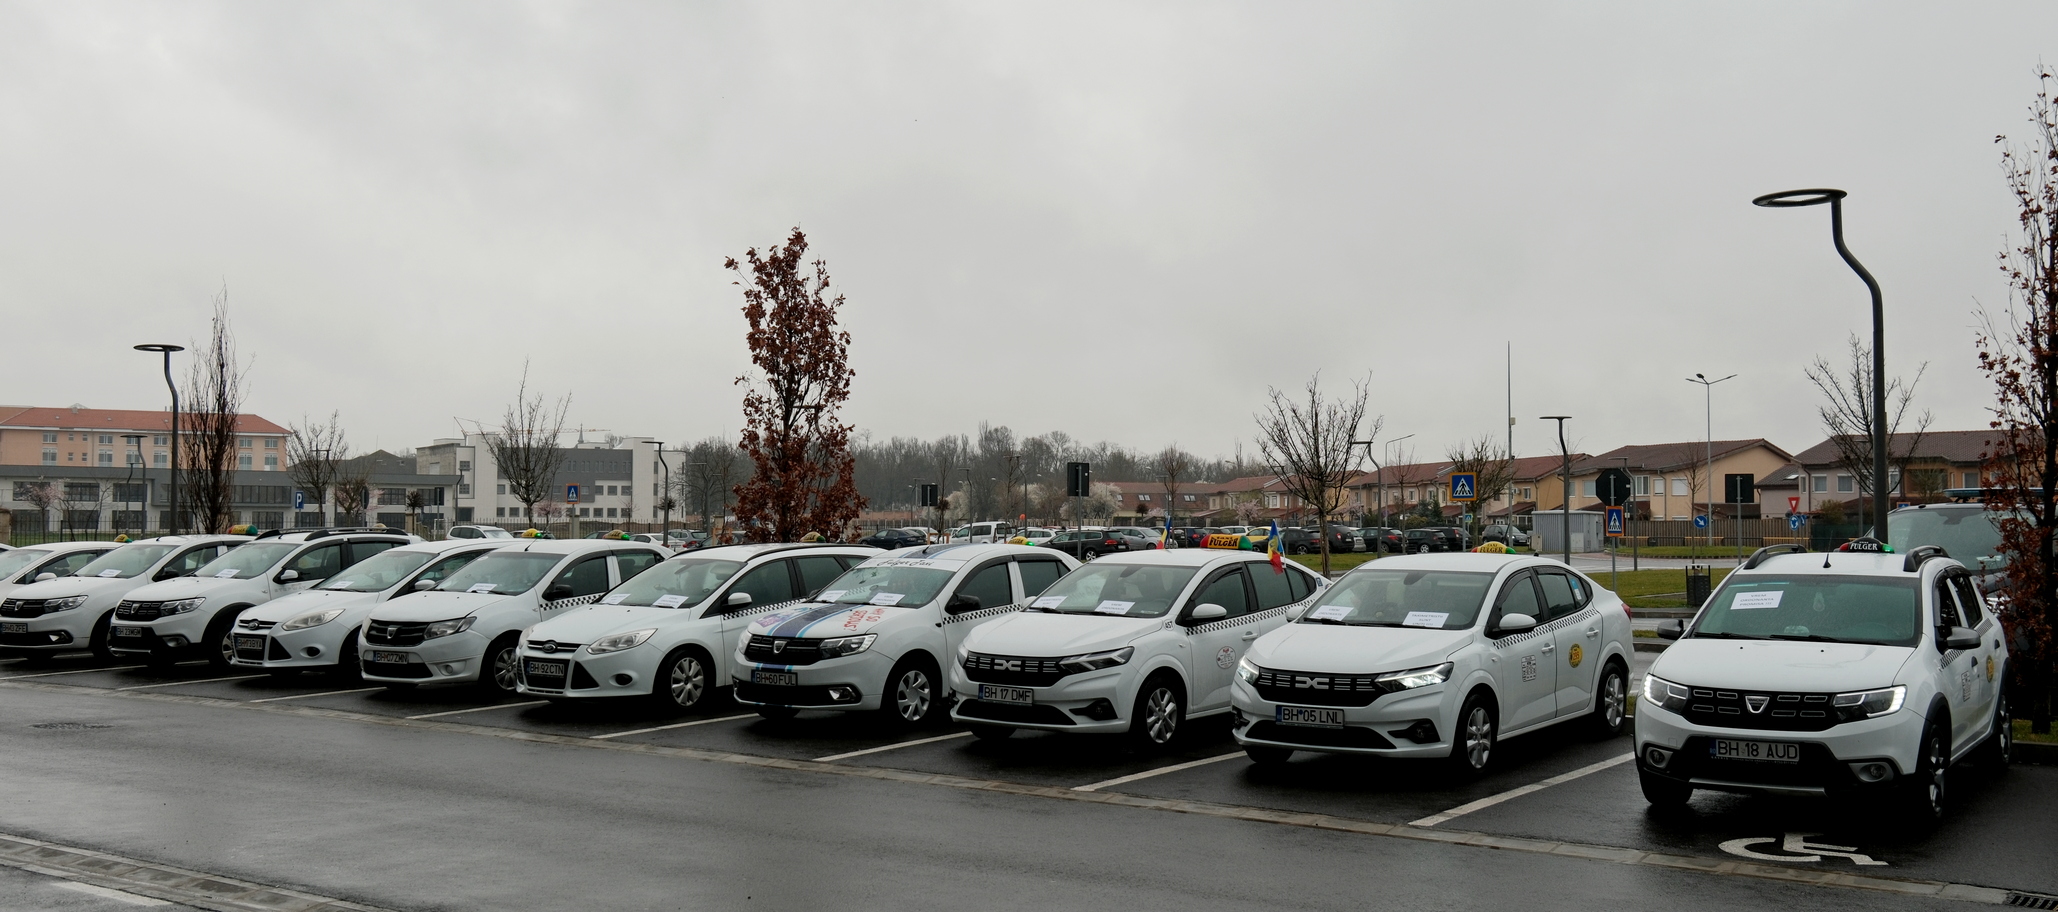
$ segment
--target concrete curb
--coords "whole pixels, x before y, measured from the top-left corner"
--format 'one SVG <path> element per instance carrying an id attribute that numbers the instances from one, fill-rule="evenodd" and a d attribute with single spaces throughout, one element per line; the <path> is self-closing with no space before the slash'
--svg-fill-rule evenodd
<path id="1" fill-rule="evenodd" d="M 2058 766 L 2058 743 L 2036 743 L 2017 740 L 2013 745 L 2011 756 L 2012 762 L 2037 765 Z"/>
<path id="2" fill-rule="evenodd" d="M 57 878 L 217 912 L 385 912 L 382 908 L 199 872 L 7 834 L 0 834 L 0 864 Z"/>

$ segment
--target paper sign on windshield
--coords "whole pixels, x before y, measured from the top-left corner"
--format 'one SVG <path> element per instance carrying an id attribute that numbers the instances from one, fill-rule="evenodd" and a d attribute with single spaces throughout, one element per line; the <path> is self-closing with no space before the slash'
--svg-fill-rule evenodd
<path id="1" fill-rule="evenodd" d="M 1340 605 L 1328 605 L 1319 607 L 1310 613 L 1310 617 L 1317 619 L 1342 620 L 1346 619 L 1354 609 L 1350 606 Z"/>
<path id="2" fill-rule="evenodd" d="M 1124 614 L 1134 606 L 1134 601 L 1104 600 L 1095 608 L 1095 613 Z"/>
<path id="3" fill-rule="evenodd" d="M 100 577 L 105 578 L 118 577 L 121 571 L 115 569 L 101 570 L 97 575 Z"/>
<path id="4" fill-rule="evenodd" d="M 1449 616 L 1446 612 L 1408 612 L 1403 620 L 1402 625 L 1409 627 L 1420 627 L 1441 628 Z"/>
<path id="5" fill-rule="evenodd" d="M 883 606 L 894 606 L 898 604 L 905 595 L 901 593 L 875 593 L 869 601 L 869 604 Z"/>
<path id="6" fill-rule="evenodd" d="M 627 593 L 615 593 L 607 596 L 600 600 L 600 604 L 605 605 L 616 605 L 622 603 L 627 597 Z"/>
<path id="7" fill-rule="evenodd" d="M 1065 599 L 1065 596 L 1040 596 L 1031 603 L 1033 608 L 1044 609 L 1053 609 L 1061 606 Z"/>
<path id="8" fill-rule="evenodd" d="M 678 594 L 669 594 L 660 597 L 655 600 L 653 606 L 661 608 L 675 608 L 683 605 L 686 601 L 686 597 Z"/>
<path id="9" fill-rule="evenodd" d="M 1781 603 L 1784 590 L 1742 592 L 1736 595 L 1731 605 L 1732 609 L 1750 609 L 1777 608 Z"/>
<path id="10" fill-rule="evenodd" d="M 819 600 L 827 602 L 833 602 L 839 600 L 848 590 L 831 590 L 820 593 Z"/>
<path id="11" fill-rule="evenodd" d="M 234 578 L 240 571 L 236 569 L 226 569 L 218 571 L 214 574 L 214 578 L 224 579 L 229 578 Z"/>
<path id="12" fill-rule="evenodd" d="M 863 564 L 870 567 L 906 567 L 955 571 L 964 567 L 967 562 L 962 560 L 941 560 L 914 558 L 886 558 L 876 559 Z"/>
<path id="13" fill-rule="evenodd" d="M 474 583 L 466 591 L 470 593 L 490 593 L 497 588 L 497 583 Z"/>

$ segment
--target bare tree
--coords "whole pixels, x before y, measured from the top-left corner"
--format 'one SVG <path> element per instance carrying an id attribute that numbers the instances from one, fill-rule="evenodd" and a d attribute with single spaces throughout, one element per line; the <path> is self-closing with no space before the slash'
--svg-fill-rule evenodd
<path id="1" fill-rule="evenodd" d="M 1173 443 L 1154 455 L 1153 466 L 1159 475 L 1164 497 L 1164 511 L 1168 520 L 1176 515 L 1180 480 L 1191 475 L 1196 459 Z"/>
<path id="2" fill-rule="evenodd" d="M 524 505 L 528 522 L 532 527 L 536 520 L 536 505 L 552 495 L 556 476 L 565 461 L 566 453 L 559 445 L 571 396 L 569 392 L 553 404 L 547 404 L 542 394 L 530 395 L 527 390 L 527 368 L 526 363 L 514 402 L 507 407 L 500 427 L 485 436 L 498 473 L 508 486 L 508 492 Z"/>
<path id="3" fill-rule="evenodd" d="M 1806 370 L 1806 375 L 1822 394 L 1826 402 L 1817 408 L 1822 428 L 1837 451 L 1837 466 L 1856 477 L 1861 499 L 1869 499 L 1872 492 L 1874 415 L 1872 408 L 1873 386 L 1871 349 L 1854 334 L 1848 340 L 1849 365 L 1842 369 L 1834 368 L 1825 358 L 1818 356 Z M 1926 410 L 1912 417 L 1912 430 L 1900 441 L 1915 391 L 1927 367 L 1926 362 L 1918 366 L 1914 378 L 1905 382 L 1897 377 L 1887 381 L 1885 395 L 1890 404 L 1887 430 L 1888 460 L 1905 479 L 1933 416 Z"/>
<path id="4" fill-rule="evenodd" d="M 215 300 L 208 339 L 198 347 L 182 397 L 187 404 L 179 441 L 185 472 L 186 501 L 196 510 L 198 527 L 209 533 L 222 533 L 230 524 L 234 490 L 233 477 L 247 366 L 239 358 L 226 310 L 227 292 L 225 286 Z"/>
<path id="5" fill-rule="evenodd" d="M 365 525 L 367 521 L 366 513 L 372 504 L 373 494 L 369 484 L 369 461 L 355 460 L 339 466 L 338 476 L 334 482 L 334 498 L 337 510 L 337 526 Z"/>
<path id="6" fill-rule="evenodd" d="M 1321 570 L 1325 575 L 1330 571 L 1329 518 L 1340 507 L 1344 490 L 1356 473 L 1363 454 L 1353 443 L 1364 430 L 1364 439 L 1375 440 L 1383 425 L 1383 418 L 1372 418 L 1368 428 L 1365 414 L 1369 393 L 1369 382 L 1354 382 L 1351 396 L 1332 399 L 1323 396 L 1318 372 L 1305 386 L 1305 401 L 1287 396 L 1275 388 L 1268 391 L 1270 401 L 1267 411 L 1257 416 L 1260 452 L 1267 462 L 1282 469 L 1282 487 L 1316 512 L 1321 544 Z"/>
<path id="7" fill-rule="evenodd" d="M 715 522 L 726 515 L 733 496 L 733 489 L 741 473 L 742 453 L 734 442 L 714 435 L 694 444 L 686 450 L 686 461 L 675 474 L 675 484 L 680 486 L 680 498 L 697 509 L 701 517 L 703 531 L 712 532 Z"/>
<path id="8" fill-rule="evenodd" d="M 310 421 L 304 416 L 299 424 L 289 425 L 289 434 L 286 442 L 289 473 L 296 485 L 314 498 L 324 527 L 329 525 L 327 503 L 332 489 L 339 479 L 341 462 L 350 458 L 350 448 L 336 412 L 325 422 Z"/>

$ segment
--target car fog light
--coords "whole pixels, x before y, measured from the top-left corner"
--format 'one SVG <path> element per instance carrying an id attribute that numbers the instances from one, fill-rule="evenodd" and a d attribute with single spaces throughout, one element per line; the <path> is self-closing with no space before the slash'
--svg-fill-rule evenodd
<path id="1" fill-rule="evenodd" d="M 634 679 L 632 675 L 627 673 L 617 673 L 610 678 L 616 686 L 627 686 L 631 684 Z"/>
<path id="2" fill-rule="evenodd" d="M 181 648 L 187 645 L 186 637 L 178 635 L 170 635 L 162 638 L 163 645 L 169 648 Z"/>
<path id="3" fill-rule="evenodd" d="M 1419 744 L 1435 743 L 1440 740 L 1439 735 L 1433 721 L 1426 719 L 1420 719 L 1404 730 L 1396 731 L 1391 733 L 1397 736 Z"/>
<path id="4" fill-rule="evenodd" d="M 309 658 L 314 658 L 318 657 L 322 654 L 322 650 L 320 646 L 310 645 L 303 649 L 303 655 Z"/>
<path id="5" fill-rule="evenodd" d="M 1109 721 L 1117 717 L 1112 702 L 1105 698 L 1100 698 L 1094 700 L 1084 707 L 1073 709 L 1073 714 L 1098 721 Z"/>
<path id="6" fill-rule="evenodd" d="M 1889 764 L 1879 761 L 1868 761 L 1849 764 L 1852 773 L 1860 781 L 1866 783 L 1875 783 L 1884 782 L 1894 777 L 1894 770 Z"/>
<path id="7" fill-rule="evenodd" d="M 451 664 L 443 664 L 439 666 L 443 675 L 454 675 L 458 673 L 458 666 Z"/>
<path id="8" fill-rule="evenodd" d="M 838 685 L 828 688 L 828 694 L 831 701 L 841 703 L 857 702 L 859 698 L 858 691 L 854 687 Z"/>
<path id="9" fill-rule="evenodd" d="M 1646 749 L 1644 756 L 1645 761 L 1651 768 L 1664 770 L 1669 764 L 1673 752 L 1665 749 L 1653 746 Z"/>

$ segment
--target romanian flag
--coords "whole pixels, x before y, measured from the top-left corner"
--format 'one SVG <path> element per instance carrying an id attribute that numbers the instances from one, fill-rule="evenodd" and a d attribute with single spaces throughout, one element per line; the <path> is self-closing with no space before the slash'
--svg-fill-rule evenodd
<path id="1" fill-rule="evenodd" d="M 1270 563 L 1276 573 L 1283 573 L 1283 563 L 1284 559 L 1280 544 L 1280 532 L 1275 518 L 1271 525 L 1270 535 L 1267 542 L 1267 549 Z"/>

